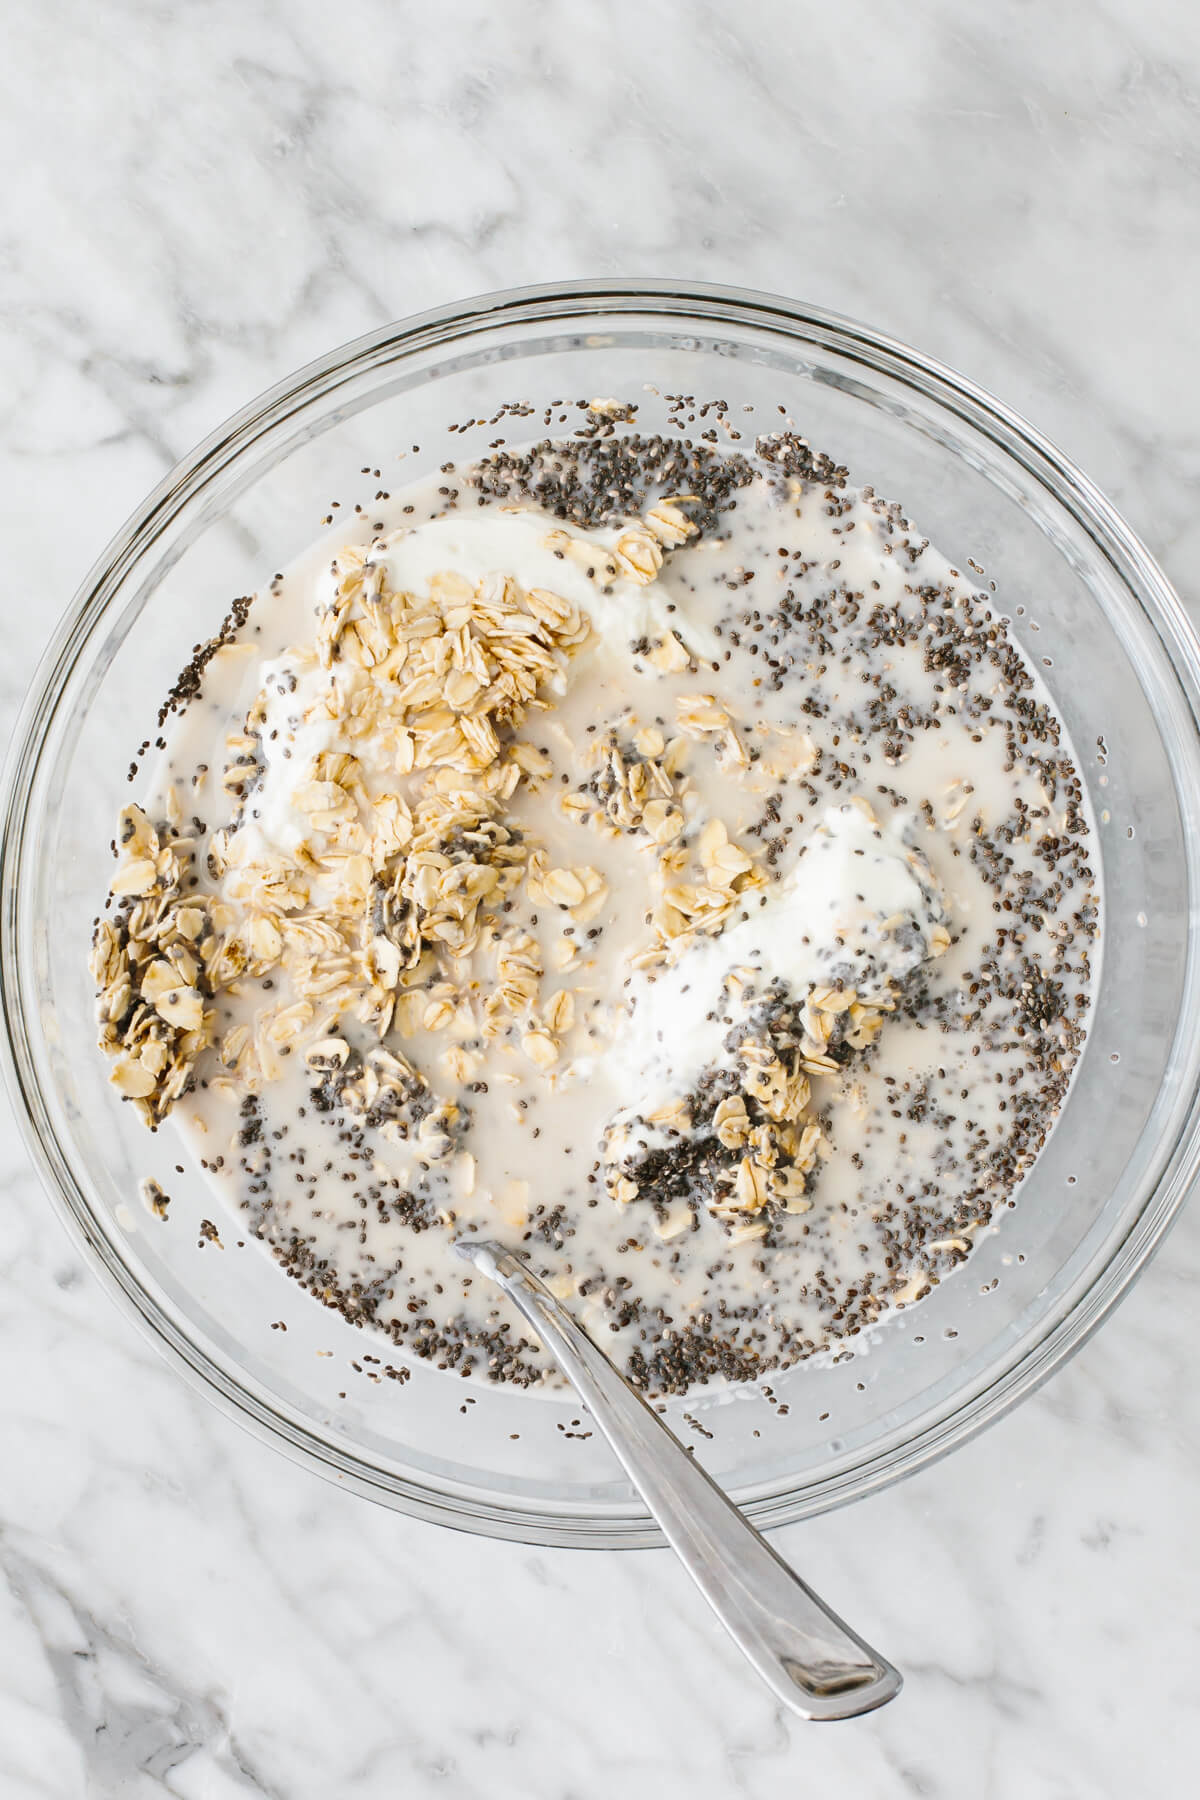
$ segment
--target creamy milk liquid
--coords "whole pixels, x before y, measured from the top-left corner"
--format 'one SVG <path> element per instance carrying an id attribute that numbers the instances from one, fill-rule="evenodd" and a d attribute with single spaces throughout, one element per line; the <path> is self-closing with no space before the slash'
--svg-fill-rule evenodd
<path id="1" fill-rule="evenodd" d="M 226 1066 L 209 1050 L 169 1120 L 226 1200 L 317 1296 L 433 1360 L 493 1378 L 537 1379 L 546 1359 L 486 1284 L 452 1253 L 455 1236 L 477 1232 L 516 1248 L 643 1386 L 660 1392 L 719 1375 L 739 1380 L 844 1342 L 955 1269 L 1029 1166 L 1056 1113 L 1081 1042 L 1096 907 L 1079 786 L 1043 689 L 996 627 L 985 596 L 870 493 L 772 477 L 745 486 L 714 529 L 669 546 L 654 580 L 596 577 L 622 537 L 620 524 L 583 528 L 525 504 L 445 507 L 434 483 L 398 495 L 373 514 L 388 541 L 368 558 L 379 593 L 427 594 L 447 570 L 481 592 L 504 576 L 572 603 L 592 632 L 565 652 L 516 731 L 528 766 L 499 809 L 536 873 L 496 908 L 496 931 L 527 942 L 539 976 L 533 1008 L 496 1013 L 498 939 L 486 928 L 468 956 L 424 954 L 381 1039 L 429 1088 L 415 1112 L 377 1107 L 341 1105 L 338 1082 L 371 1066 L 381 1021 L 311 1001 L 293 1039 L 269 1036 L 292 995 L 281 972 L 243 974 L 215 1001 Z M 398 770 L 398 739 L 354 740 L 327 697 L 346 663 L 299 656 L 338 588 L 330 562 L 363 527 L 323 542 L 257 599 L 246 626 L 206 669 L 202 692 L 174 724 L 145 805 L 150 818 L 195 817 L 208 835 L 231 825 L 232 869 L 214 877 L 198 844 L 199 892 L 220 894 L 264 858 L 308 859 L 305 905 L 276 921 L 316 918 L 347 872 L 313 822 L 314 774 L 354 755 L 357 800 L 330 804 L 366 819 L 423 776 Z M 811 991 L 836 1007 L 847 990 L 885 1009 L 855 1047 L 808 1068 L 805 1165 L 767 1206 L 705 1201 L 745 1151 L 722 1151 L 701 1114 L 769 996 L 798 1006 Z M 743 871 L 718 929 L 683 932 L 686 949 L 657 958 L 672 880 L 700 886 L 727 844 Z M 673 742 L 675 766 L 656 812 L 677 864 L 664 875 L 651 833 L 614 823 L 612 774 L 644 757 L 650 777 Z M 221 787 L 230 739 L 242 748 L 246 781 Z M 451 1144 L 420 1135 L 421 1110 L 436 1103 Z M 238 1042 L 258 1047 L 247 1087 L 236 1074 Z M 944 621 L 969 625 L 966 649 Z M 251 879 L 237 905 L 259 905 Z"/>

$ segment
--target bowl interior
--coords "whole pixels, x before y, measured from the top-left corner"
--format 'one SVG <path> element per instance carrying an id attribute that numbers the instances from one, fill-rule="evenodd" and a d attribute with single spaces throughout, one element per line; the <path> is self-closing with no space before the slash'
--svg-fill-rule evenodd
<path id="1" fill-rule="evenodd" d="M 836 321 L 731 300 L 591 295 L 531 298 L 432 320 L 364 341 L 259 402 L 173 476 L 105 557 L 45 667 L 15 755 L 5 862 L 5 995 L 22 1103 L 70 1216 L 140 1314 L 198 1378 L 285 1446 L 381 1499 L 480 1529 L 577 1542 L 637 1542 L 649 1537 L 642 1509 L 599 1441 L 565 1435 L 578 1410 L 566 1400 L 483 1389 L 419 1364 L 405 1383 L 381 1377 L 396 1354 L 295 1289 L 193 1173 L 185 1173 L 169 1126 L 152 1139 L 114 1096 L 95 1045 L 86 942 L 111 870 L 109 843 L 118 809 L 139 791 L 125 773 L 174 677 L 238 595 L 250 592 L 313 540 L 335 497 L 345 510 L 448 460 L 466 461 L 501 434 L 516 443 L 555 428 L 561 396 L 634 399 L 641 430 L 668 428 L 667 394 L 724 399 L 745 437 L 776 427 L 782 407 L 802 433 L 904 508 L 943 552 L 983 565 L 1019 641 L 1044 674 L 1071 735 L 1092 809 L 1105 895 L 1102 966 L 1088 1043 L 1061 1122 L 1009 1215 L 932 1297 L 830 1362 L 802 1366 L 772 1380 L 772 1392 L 699 1393 L 670 1412 L 711 1472 L 766 1519 L 794 1516 L 861 1492 L 931 1455 L 1022 1391 L 1100 1316 L 1159 1234 L 1185 1176 L 1198 1060 L 1188 925 L 1196 878 L 1198 763 L 1187 645 L 1111 515 L 1001 415 L 915 359 Z M 173 1197 L 167 1224 L 145 1211 L 137 1186 L 149 1174 Z M 488 423 L 503 403 L 522 400 L 534 409 L 527 419 Z M 200 1246 L 199 1221 L 213 1215 L 224 1247 Z"/>

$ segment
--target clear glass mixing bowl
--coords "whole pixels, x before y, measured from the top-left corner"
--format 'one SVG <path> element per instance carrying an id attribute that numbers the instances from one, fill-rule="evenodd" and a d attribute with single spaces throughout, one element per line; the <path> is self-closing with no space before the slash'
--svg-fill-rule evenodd
<path id="1" fill-rule="evenodd" d="M 664 393 L 723 399 L 755 429 L 770 429 L 782 406 L 808 438 L 904 507 L 944 552 L 983 563 L 1021 642 L 1045 674 L 1075 741 L 1098 827 L 1106 897 L 1101 984 L 1088 1046 L 1061 1122 L 1012 1211 L 958 1274 L 835 1366 L 801 1366 L 773 1380 L 774 1403 L 756 1392 L 692 1396 L 696 1454 L 761 1524 L 790 1520 L 865 1494 L 942 1454 L 1027 1394 L 1096 1327 L 1145 1263 L 1185 1196 L 1197 1165 L 1198 969 L 1189 925 L 1199 891 L 1198 639 L 1155 562 L 1089 481 L 1022 421 L 962 378 L 860 325 L 767 296 L 705 288 L 594 283 L 510 292 L 442 309 L 366 337 L 298 373 L 234 417 L 164 481 L 108 548 L 76 596 L 39 671 L 9 757 L 2 852 L 2 982 L 16 1105 L 58 1208 L 111 1287 L 191 1380 L 253 1430 L 308 1465 L 394 1507 L 467 1529 L 550 1543 L 619 1547 L 657 1541 L 645 1512 L 598 1439 L 567 1438 L 571 1401 L 480 1389 L 421 1365 L 407 1382 L 370 1380 L 347 1365 L 388 1351 L 295 1288 L 257 1245 L 238 1249 L 236 1220 L 223 1222 L 224 1251 L 197 1248 L 197 1223 L 216 1203 L 195 1177 L 176 1174 L 171 1130 L 151 1139 L 110 1088 L 95 1037 L 86 950 L 130 761 L 174 676 L 238 594 L 249 593 L 311 541 L 332 496 L 350 504 L 385 486 L 479 451 L 497 428 L 447 434 L 448 421 L 487 420 L 503 401 L 529 400 L 537 413 L 507 436 L 534 435 L 550 401 L 609 394 L 638 400 L 643 430 L 667 425 Z M 173 1195 L 169 1224 L 151 1217 L 137 1196 L 148 1173 Z"/>

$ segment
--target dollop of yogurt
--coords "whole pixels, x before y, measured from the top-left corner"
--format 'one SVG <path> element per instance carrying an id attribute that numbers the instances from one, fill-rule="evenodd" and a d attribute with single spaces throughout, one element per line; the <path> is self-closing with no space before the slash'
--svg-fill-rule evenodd
<path id="1" fill-rule="evenodd" d="M 864 807 L 851 803 L 827 809 L 788 875 L 773 888 L 755 895 L 747 915 L 717 936 L 700 938 L 669 967 L 637 977 L 629 992 L 630 1019 L 611 1051 L 622 1084 L 644 1113 L 691 1089 L 702 1072 L 722 1059 L 724 1039 L 767 984 L 781 984 L 798 1000 L 809 988 L 840 983 L 865 999 L 886 999 L 938 951 L 937 933 L 945 930 L 946 908 L 940 887 L 920 852 L 910 844 L 911 818 L 881 823 Z M 741 991 L 731 978 L 740 973 L 752 984 Z"/>

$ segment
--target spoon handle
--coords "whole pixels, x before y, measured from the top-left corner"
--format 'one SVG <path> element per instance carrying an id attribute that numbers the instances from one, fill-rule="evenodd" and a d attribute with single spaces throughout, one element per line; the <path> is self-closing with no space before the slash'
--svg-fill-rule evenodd
<path id="1" fill-rule="evenodd" d="M 902 1686 L 899 1673 L 831 1611 L 783 1561 L 547 1289 L 520 1261 L 496 1244 L 466 1240 L 457 1248 L 506 1291 L 570 1380 L 691 1577 L 731 1637 L 780 1700 L 806 1719 L 833 1720 L 869 1712 L 893 1698 Z"/>

